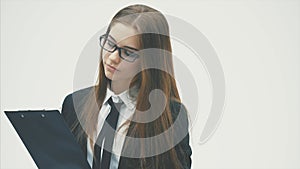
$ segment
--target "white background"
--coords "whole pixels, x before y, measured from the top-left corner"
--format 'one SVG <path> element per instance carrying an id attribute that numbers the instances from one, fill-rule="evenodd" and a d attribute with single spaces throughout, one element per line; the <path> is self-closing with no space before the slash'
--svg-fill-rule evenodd
<path id="1" fill-rule="evenodd" d="M 193 148 L 192 163 L 192 168 L 231 168 L 243 169 L 280 168 L 300 169 L 300 90 L 300 55 L 299 51 L 300 41 L 300 1 L 215 1 L 187 1 L 183 2 L 165 1 L 138 2 L 154 7 L 164 13 L 181 18 L 197 27 L 209 40 L 216 50 L 224 70 L 226 85 L 226 104 L 222 120 L 216 132 L 208 142 L 202 145 L 198 144 L 201 131 L 209 108 L 210 99 L 209 83 L 202 66 L 189 63 L 191 57 L 181 55 L 184 49 L 179 49 L 180 45 L 174 43 L 174 52 L 180 57 L 193 69 L 200 72 L 197 81 L 201 92 L 199 116 L 191 130 L 191 144 Z M 83 48 L 91 37 L 102 28 L 108 24 L 111 18 L 118 10 L 127 5 L 138 1 L 111 2 L 70 0 L 57 1 L 1 0 L 1 169 L 28 168 L 37 168 L 12 126 L 3 113 L 4 110 L 33 109 L 60 109 L 64 97 L 73 91 L 73 83 L 77 60 Z"/>

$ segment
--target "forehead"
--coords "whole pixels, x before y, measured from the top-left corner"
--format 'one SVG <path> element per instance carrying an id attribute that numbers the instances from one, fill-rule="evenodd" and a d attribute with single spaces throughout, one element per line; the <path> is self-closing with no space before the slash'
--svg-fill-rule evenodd
<path id="1" fill-rule="evenodd" d="M 118 45 L 123 46 L 129 46 L 134 48 L 138 48 L 138 38 L 136 30 L 130 26 L 122 24 L 123 23 L 116 23 L 112 25 L 109 35 L 112 36 L 117 43 Z"/>

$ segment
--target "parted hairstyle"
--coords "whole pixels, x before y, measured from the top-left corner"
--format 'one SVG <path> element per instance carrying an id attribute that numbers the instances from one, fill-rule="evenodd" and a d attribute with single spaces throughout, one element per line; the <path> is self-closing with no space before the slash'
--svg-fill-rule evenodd
<path id="1" fill-rule="evenodd" d="M 155 136 L 169 129 L 169 127 L 173 124 L 174 120 L 172 116 L 172 110 L 170 104 L 173 102 L 181 103 L 181 101 L 174 77 L 174 73 L 171 44 L 169 34 L 169 28 L 167 20 L 162 13 L 146 5 L 132 5 L 124 8 L 117 12 L 111 21 L 105 34 L 108 35 L 113 25 L 119 23 L 129 26 L 135 29 L 138 34 L 138 42 L 140 50 L 153 48 L 168 51 L 155 56 L 145 55 L 141 57 L 141 64 L 142 70 L 132 78 L 129 88 L 129 92 L 132 97 L 136 99 L 136 110 L 143 111 L 149 109 L 150 105 L 148 97 L 151 91 L 155 89 L 160 89 L 165 95 L 166 103 L 167 105 L 161 115 L 153 121 L 148 123 L 144 123 L 127 120 L 123 125 L 130 123 L 132 123 L 132 128 L 127 130 L 128 136 L 138 138 L 145 138 Z M 101 59 L 99 66 L 99 72 L 97 82 L 94 89 L 94 95 L 91 94 L 85 103 L 83 111 L 78 117 L 81 124 L 78 123 L 73 125 L 72 129 L 75 129 L 79 125 L 83 125 L 84 130 L 82 133 L 78 133 L 79 137 L 84 137 L 85 134 L 90 138 L 94 137 L 100 110 L 106 95 L 107 87 L 112 81 L 105 76 L 104 69 L 103 60 Z M 148 161 L 141 159 L 140 168 L 147 168 L 151 166 L 154 168 L 181 168 L 181 162 L 176 153 L 172 134 L 177 134 L 171 132 L 169 135 L 165 136 L 165 141 L 170 145 L 174 145 L 167 153 L 165 157 L 172 161 L 172 166 L 164 166 L 164 159 L 160 159 L 157 155 L 154 160 Z M 146 148 L 143 143 L 139 143 L 137 148 L 141 154 L 142 158 L 146 150 Z M 148 69 L 150 64 L 157 64 L 162 69 Z M 135 111 L 132 118 L 139 119 L 140 114 Z M 156 147 L 156 151 L 159 151 L 159 143 L 153 143 L 154 147 Z M 133 86 L 137 87 L 138 91 L 137 93 L 132 92 Z M 103 49 L 99 52 L 102 59 Z"/>

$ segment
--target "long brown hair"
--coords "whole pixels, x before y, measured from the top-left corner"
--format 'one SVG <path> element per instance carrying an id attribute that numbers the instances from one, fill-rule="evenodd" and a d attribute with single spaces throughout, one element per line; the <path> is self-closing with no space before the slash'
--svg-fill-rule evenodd
<path id="1" fill-rule="evenodd" d="M 181 103 L 180 98 L 174 77 L 172 51 L 169 33 L 169 27 L 166 18 L 158 11 L 150 7 L 143 5 L 131 5 L 120 10 L 113 18 L 107 29 L 106 35 L 108 35 L 112 27 L 116 23 L 121 23 L 133 27 L 138 33 L 140 49 L 146 49 L 153 48 L 168 51 L 167 53 L 162 53 L 158 56 L 143 56 L 141 63 L 142 71 L 137 74 L 132 80 L 130 84 L 130 91 L 132 86 L 136 86 L 138 89 L 138 93 L 134 96 L 136 99 L 136 109 L 140 111 L 144 111 L 150 108 L 148 97 L 151 91 L 155 89 L 160 89 L 165 95 L 167 105 L 163 113 L 158 118 L 151 122 L 147 123 L 141 123 L 132 121 L 128 121 L 124 124 L 131 123 L 132 128 L 127 130 L 128 132 L 128 136 L 139 138 L 145 138 L 157 135 L 167 130 L 173 124 L 172 111 L 170 107 L 171 102 L 176 102 Z M 92 139 L 95 132 L 98 116 L 103 102 L 106 96 L 107 86 L 111 81 L 105 76 L 104 71 L 103 60 L 101 60 L 99 66 L 99 72 L 97 82 L 87 99 L 82 112 L 78 118 L 86 133 L 79 133 L 79 137 L 87 136 Z M 177 156 L 175 149 L 171 148 L 168 155 L 172 162 L 172 168 L 181 168 L 180 162 Z M 153 160 L 151 166 L 158 168 L 162 168 L 164 161 L 156 156 L 157 159 Z M 145 145 L 142 142 L 139 146 L 141 157 L 146 149 Z M 152 64 L 159 64 L 161 70 L 155 69 L 146 69 Z M 165 140 L 168 144 L 173 145 L 172 135 L 168 135 Z M 146 161 L 141 159 L 141 168 L 146 168 Z M 139 113 L 135 112 L 132 118 L 139 119 Z M 80 124 L 74 124 L 72 129 L 75 129 Z M 159 148 L 159 143 L 157 143 L 155 147 Z M 100 53 L 102 59 L 102 49 Z"/>

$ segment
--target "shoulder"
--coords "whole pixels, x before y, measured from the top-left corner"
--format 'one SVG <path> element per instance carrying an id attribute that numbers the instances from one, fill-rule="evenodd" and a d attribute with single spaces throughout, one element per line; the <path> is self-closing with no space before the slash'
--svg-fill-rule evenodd
<path id="1" fill-rule="evenodd" d="M 63 105 L 62 108 L 65 108 L 72 105 L 77 104 L 81 102 L 86 99 L 90 92 L 94 90 L 95 88 L 95 86 L 91 86 L 91 87 L 84 88 L 73 92 L 69 94 L 65 97 L 63 101 Z"/>
<path id="2" fill-rule="evenodd" d="M 79 112 L 82 109 L 87 97 L 92 90 L 95 89 L 95 86 L 91 86 L 91 87 L 84 88 L 73 92 L 67 95 L 63 100 L 61 113 L 65 119 L 70 119 L 74 118 L 74 114 Z"/>
<path id="3" fill-rule="evenodd" d="M 63 104 L 73 102 L 71 101 L 75 98 L 82 98 L 80 99 L 87 97 L 90 91 L 91 92 L 94 88 L 95 90 L 95 86 L 91 86 L 91 87 L 84 88 L 73 92 L 67 95 L 64 99 Z"/>
<path id="4" fill-rule="evenodd" d="M 176 111 L 176 112 L 181 110 L 182 111 L 188 112 L 187 111 L 187 110 L 185 106 L 182 102 L 175 100 L 171 100 L 170 105 L 172 110 Z"/>
<path id="5" fill-rule="evenodd" d="M 188 112 L 186 106 L 181 102 L 176 100 L 172 100 L 170 103 L 170 108 L 172 115 L 173 121 L 178 120 L 182 120 L 180 121 L 184 122 L 188 121 Z"/>

